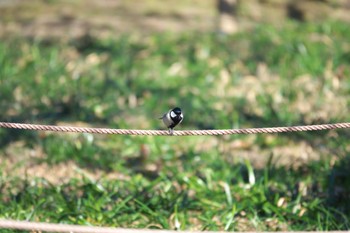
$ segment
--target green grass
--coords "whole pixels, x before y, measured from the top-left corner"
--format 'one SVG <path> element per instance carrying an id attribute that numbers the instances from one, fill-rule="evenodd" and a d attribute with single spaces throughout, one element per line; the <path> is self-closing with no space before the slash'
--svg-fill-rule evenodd
<path id="1" fill-rule="evenodd" d="M 0 218 L 136 228 L 219 230 L 342 230 L 350 228 L 349 180 L 347 173 L 349 162 L 348 130 L 261 135 L 218 137 L 141 137 L 51 133 L 0 129 Z M 321 25 L 288 23 L 282 30 L 265 25 L 258 26 L 252 31 L 229 37 L 221 37 L 210 34 L 159 34 L 145 37 L 123 36 L 106 40 L 88 37 L 67 43 L 54 43 L 17 39 L 0 41 L 0 121 L 74 125 L 85 124 L 95 127 L 158 129 L 163 127 L 157 118 L 171 107 L 180 106 L 185 110 L 185 119 L 179 129 L 199 129 L 245 127 L 263 127 L 336 122 L 349 122 L 350 91 L 349 64 L 350 46 L 348 24 L 328 22 Z M 59 175 L 58 166 L 64 164 L 70 168 L 66 176 Z M 306 157 L 312 158 L 306 162 L 296 158 Z"/>

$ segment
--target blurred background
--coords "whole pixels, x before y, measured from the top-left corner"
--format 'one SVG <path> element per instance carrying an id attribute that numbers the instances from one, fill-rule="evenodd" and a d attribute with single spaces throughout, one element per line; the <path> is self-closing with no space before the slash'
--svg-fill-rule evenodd
<path id="1" fill-rule="evenodd" d="M 176 2 L 169 0 L 162 1 L 150 0 L 143 1 L 109 0 L 98 1 L 92 0 L 81 1 L 77 0 L 73 1 L 39 0 L 28 1 L 22 0 L 0 0 L 1 12 L 1 37 L 17 34 L 37 38 L 75 38 L 88 33 L 100 37 L 106 37 L 115 36 L 122 33 L 137 33 L 174 32 L 197 31 L 206 32 L 218 30 L 227 33 L 232 33 L 258 23 L 266 23 L 281 27 L 287 21 L 292 19 L 301 22 L 319 22 L 327 20 L 340 20 L 346 22 L 350 21 L 349 11 L 350 7 L 349 1 L 345 0 L 249 0 L 245 1 L 235 0 L 184 0 Z"/>
<path id="2" fill-rule="evenodd" d="M 163 123 L 156 118 L 177 105 L 184 110 L 185 120 L 175 129 L 219 129 L 281 126 L 349 122 L 350 90 L 350 2 L 346 0 L 187 0 L 145 0 L 141 1 L 121 0 L 0 0 L 0 121 L 9 122 L 134 129 L 164 129 Z M 349 129 L 341 130 L 261 135 L 237 135 L 217 137 L 146 137 L 43 132 L 0 129 L 0 218 L 135 228 L 247 231 L 264 230 L 344 230 L 350 228 Z"/>

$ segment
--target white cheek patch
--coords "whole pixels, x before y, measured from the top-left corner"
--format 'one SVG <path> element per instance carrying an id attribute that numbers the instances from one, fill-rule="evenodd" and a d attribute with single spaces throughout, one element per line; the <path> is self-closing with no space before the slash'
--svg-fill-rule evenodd
<path id="1" fill-rule="evenodd" d="M 176 115 L 172 110 L 170 113 L 171 118 L 175 118 L 176 116 Z"/>
<path id="2" fill-rule="evenodd" d="M 181 114 L 180 116 L 180 120 L 181 119 L 179 123 L 181 123 L 183 120 L 183 114 Z"/>

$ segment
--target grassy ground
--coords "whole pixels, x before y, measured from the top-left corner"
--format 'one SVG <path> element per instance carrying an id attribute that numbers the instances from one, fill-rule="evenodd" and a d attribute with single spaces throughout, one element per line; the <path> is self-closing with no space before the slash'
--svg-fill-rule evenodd
<path id="1" fill-rule="evenodd" d="M 330 230 L 350 229 L 349 175 L 349 130 L 263 135 L 216 137 L 143 137 L 50 133 L 0 129 L 0 218 L 137 228 L 216 230 Z M 43 42 L 12 38 L 0 42 L 0 121 L 103 127 L 156 129 L 164 127 L 157 118 L 172 106 L 182 106 L 186 117 L 179 129 L 196 129 L 279 126 L 350 121 L 349 113 L 350 99 L 350 49 L 348 24 L 336 22 L 328 22 L 321 25 L 288 23 L 282 30 L 261 24 L 251 31 L 230 37 L 222 37 L 208 33 L 157 34 L 143 37 L 132 36 L 104 39 L 87 36 L 64 43 Z"/>

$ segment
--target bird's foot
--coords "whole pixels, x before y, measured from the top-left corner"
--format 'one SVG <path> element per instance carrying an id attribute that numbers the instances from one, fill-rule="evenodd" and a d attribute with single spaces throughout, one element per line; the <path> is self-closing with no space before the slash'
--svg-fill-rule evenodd
<path id="1" fill-rule="evenodd" d="M 172 136 L 173 136 L 173 134 L 174 130 L 171 128 L 169 128 L 169 135 Z"/>

